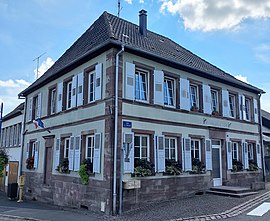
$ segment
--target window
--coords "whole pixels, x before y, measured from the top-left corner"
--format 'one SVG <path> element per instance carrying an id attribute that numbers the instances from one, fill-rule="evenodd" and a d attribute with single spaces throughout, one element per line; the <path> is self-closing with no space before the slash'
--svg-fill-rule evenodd
<path id="1" fill-rule="evenodd" d="M 134 138 L 134 158 L 137 159 L 142 159 L 149 160 L 150 148 L 149 140 L 149 136 L 147 135 L 135 135 Z"/>
<path id="2" fill-rule="evenodd" d="M 201 143 L 199 139 L 191 139 L 191 155 L 192 159 L 199 159 L 200 161 L 201 157 Z"/>
<path id="3" fill-rule="evenodd" d="M 164 81 L 164 104 L 170 106 L 175 106 L 175 85 L 174 80 L 167 78 L 165 78 Z"/>
<path id="4" fill-rule="evenodd" d="M 13 140 L 13 145 L 16 146 L 17 146 L 18 137 L 18 133 L 17 129 L 18 125 L 14 125 L 14 129 Z"/>
<path id="5" fill-rule="evenodd" d="M 252 143 L 248 143 L 248 158 L 249 160 L 253 160 L 254 159 L 253 152 L 253 144 Z"/>
<path id="6" fill-rule="evenodd" d="M 72 81 L 70 81 L 66 83 L 66 109 L 70 109 L 71 107 L 72 93 Z"/>
<path id="7" fill-rule="evenodd" d="M 54 88 L 50 90 L 49 93 L 49 112 L 50 116 L 51 114 L 55 114 L 56 112 L 56 96 L 57 98 L 56 88 Z"/>
<path id="8" fill-rule="evenodd" d="M 33 100 L 33 119 L 37 119 L 38 117 L 38 113 L 39 109 L 38 108 L 38 95 L 34 97 Z"/>
<path id="9" fill-rule="evenodd" d="M 251 107 L 251 103 L 250 99 L 246 98 L 245 99 L 245 106 L 246 120 L 250 121 L 251 119 L 251 115 L 250 117 L 251 111 L 250 113 Z"/>
<path id="10" fill-rule="evenodd" d="M 64 141 L 64 158 L 68 158 L 69 154 L 70 142 L 70 138 L 65 138 Z"/>
<path id="11" fill-rule="evenodd" d="M 84 158 L 89 159 L 90 159 L 91 162 L 93 162 L 94 154 L 94 135 L 90 135 L 86 136 L 86 157 Z"/>
<path id="12" fill-rule="evenodd" d="M 33 141 L 31 143 L 30 141 L 28 153 L 28 158 L 32 158 L 30 157 L 34 158 L 35 154 L 36 147 L 36 143 L 37 142 Z"/>
<path id="13" fill-rule="evenodd" d="M 218 92 L 217 90 L 213 90 L 212 88 L 211 93 L 211 100 L 212 108 L 212 112 L 219 112 L 219 105 L 218 107 L 219 103 L 218 96 Z"/>
<path id="14" fill-rule="evenodd" d="M 18 145 L 22 144 L 21 143 L 21 135 L 22 123 L 19 123 L 18 126 Z"/>
<path id="15" fill-rule="evenodd" d="M 235 102 L 236 100 L 234 95 L 230 94 L 229 95 L 229 103 L 230 113 L 230 117 L 235 118 L 236 116 L 236 102 Z"/>
<path id="16" fill-rule="evenodd" d="M 199 108 L 198 92 L 198 87 L 195 85 L 190 85 L 190 103 L 191 109 L 198 108 Z"/>
<path id="17" fill-rule="evenodd" d="M 89 87 L 88 90 L 89 95 L 88 96 L 88 101 L 89 103 L 95 101 L 95 72 L 90 72 L 89 75 L 88 80 L 89 78 L 88 87 Z"/>
<path id="18" fill-rule="evenodd" d="M 135 75 L 135 99 L 138 100 L 143 101 L 147 101 L 148 99 L 148 82 L 147 80 L 148 76 L 148 72 L 140 70 L 136 70 Z"/>
<path id="19" fill-rule="evenodd" d="M 173 160 L 177 161 L 177 140 L 176 138 L 166 137 L 165 138 L 165 159 Z"/>
<path id="20" fill-rule="evenodd" d="M 232 159 L 234 160 L 238 160 L 238 143 L 237 142 L 233 142 L 232 145 Z"/>
<path id="21" fill-rule="evenodd" d="M 5 129 L 4 127 L 1 131 L 1 147 L 4 147 L 4 141 L 5 133 Z"/>
<path id="22" fill-rule="evenodd" d="M 9 146 L 13 146 L 13 140 L 14 132 L 14 128 L 12 125 L 10 128 L 9 144 Z"/>

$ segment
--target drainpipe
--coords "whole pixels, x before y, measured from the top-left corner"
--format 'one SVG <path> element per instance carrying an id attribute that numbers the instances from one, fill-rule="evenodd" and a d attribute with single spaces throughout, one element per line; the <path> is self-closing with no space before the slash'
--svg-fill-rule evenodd
<path id="1" fill-rule="evenodd" d="M 113 215 L 116 215 L 116 199 L 117 195 L 116 190 L 117 170 L 117 146 L 118 128 L 118 84 L 119 66 L 119 55 L 124 52 L 124 47 L 122 44 L 122 48 L 116 55 L 116 66 L 115 85 L 115 115 L 114 140 L 114 159 L 113 184 Z"/>
<path id="2" fill-rule="evenodd" d="M 259 120 L 260 130 L 259 128 L 260 136 L 261 151 L 262 155 L 261 153 L 262 161 L 263 178 L 263 181 L 266 182 L 266 176 L 265 165 L 264 150 L 263 141 L 262 126 L 262 122 L 261 107 L 261 95 L 262 95 L 260 92 L 259 97 Z"/>

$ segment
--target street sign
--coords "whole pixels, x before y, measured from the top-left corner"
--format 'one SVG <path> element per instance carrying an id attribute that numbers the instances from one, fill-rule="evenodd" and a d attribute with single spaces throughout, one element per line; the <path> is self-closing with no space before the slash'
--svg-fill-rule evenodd
<path id="1" fill-rule="evenodd" d="M 123 121 L 123 127 L 126 128 L 132 128 L 132 122 L 128 121 Z"/>

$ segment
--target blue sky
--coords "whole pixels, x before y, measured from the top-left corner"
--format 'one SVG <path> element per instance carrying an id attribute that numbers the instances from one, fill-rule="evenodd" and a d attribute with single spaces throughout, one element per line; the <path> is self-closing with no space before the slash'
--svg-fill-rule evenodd
<path id="1" fill-rule="evenodd" d="M 148 13 L 148 29 L 155 32 L 168 37 L 199 56 L 225 71 L 267 92 L 262 98 L 262 108 L 270 112 L 270 37 L 270 0 L 191 0 L 121 0 L 121 17 L 138 25 L 138 10 L 145 9 Z M 43 73 L 69 48 L 104 11 L 117 15 L 117 0 L 24 0 L 0 0 L 0 97 L 0 102 L 4 102 L 4 114 L 8 113 L 22 101 L 17 99 L 17 94 L 33 82 L 36 78 L 36 72 L 37 62 L 33 60 L 40 55 L 46 53 L 40 58 L 39 67 L 39 76 Z"/>

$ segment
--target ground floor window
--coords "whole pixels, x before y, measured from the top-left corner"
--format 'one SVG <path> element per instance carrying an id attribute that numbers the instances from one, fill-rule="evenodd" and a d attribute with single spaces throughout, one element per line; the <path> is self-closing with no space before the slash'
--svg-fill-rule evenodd
<path id="1" fill-rule="evenodd" d="M 201 141 L 198 139 L 191 139 L 191 155 L 192 159 L 196 159 L 201 160 Z"/>
<path id="2" fill-rule="evenodd" d="M 134 136 L 134 158 L 136 159 L 140 159 L 149 160 L 150 156 L 150 150 L 149 135 L 138 135 L 138 134 Z"/>
<path id="3" fill-rule="evenodd" d="M 64 158 L 68 158 L 69 156 L 70 142 L 70 138 L 65 138 L 64 141 Z"/>
<path id="4" fill-rule="evenodd" d="M 177 139 L 172 137 L 165 137 L 165 159 L 168 160 L 172 160 L 177 161 Z"/>
<path id="5" fill-rule="evenodd" d="M 253 153 L 254 144 L 252 143 L 248 143 L 248 159 L 250 160 L 254 160 L 254 151 Z"/>
<path id="6" fill-rule="evenodd" d="M 238 143 L 237 142 L 233 142 L 232 145 L 232 159 L 234 160 L 238 160 Z"/>

